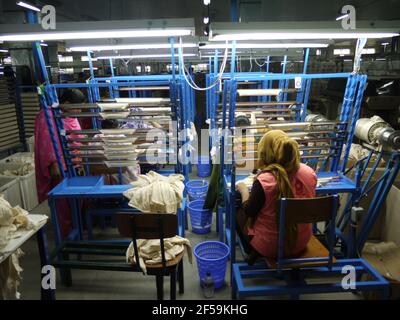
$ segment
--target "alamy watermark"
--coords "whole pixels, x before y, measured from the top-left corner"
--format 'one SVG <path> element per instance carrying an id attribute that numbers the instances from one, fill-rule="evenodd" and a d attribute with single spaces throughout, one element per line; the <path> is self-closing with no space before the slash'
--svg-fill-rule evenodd
<path id="1" fill-rule="evenodd" d="M 39 17 L 39 22 L 44 30 L 55 30 L 56 28 L 56 10 L 54 6 L 50 5 L 46 5 L 42 7 Z"/>

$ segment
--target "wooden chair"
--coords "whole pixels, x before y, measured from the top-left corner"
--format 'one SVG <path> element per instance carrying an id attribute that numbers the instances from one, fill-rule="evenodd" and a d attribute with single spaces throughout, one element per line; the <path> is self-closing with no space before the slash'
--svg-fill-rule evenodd
<path id="1" fill-rule="evenodd" d="M 176 214 L 143 214 L 117 213 L 117 226 L 119 231 L 122 236 L 131 238 L 133 243 L 136 265 L 131 266 L 141 272 L 142 272 L 138 262 L 139 260 L 139 251 L 137 245 L 137 239 L 159 239 L 160 243 L 162 263 L 156 264 L 146 264 L 147 275 L 155 275 L 156 279 L 157 295 L 159 300 L 163 300 L 163 276 L 170 276 L 170 294 L 171 300 L 176 300 L 176 275 L 178 272 L 179 284 L 179 292 L 183 293 L 183 259 L 184 252 L 180 253 L 174 260 L 166 261 L 164 243 L 164 239 L 176 236 L 178 228 L 178 219 Z"/>
<path id="2" fill-rule="evenodd" d="M 279 222 L 278 250 L 276 259 L 266 258 L 267 267 L 264 262 L 251 266 L 246 263 L 233 263 L 232 299 L 254 296 L 264 296 L 288 294 L 293 298 L 298 298 L 300 294 L 325 293 L 352 291 L 367 291 L 376 290 L 380 292 L 382 297 L 386 297 L 388 293 L 388 282 L 363 259 L 334 259 L 334 251 L 336 226 L 335 221 L 338 205 L 338 195 L 307 199 L 281 199 L 278 204 Z M 324 220 L 327 224 L 327 249 L 316 237 L 312 236 L 305 250 L 298 257 L 285 257 L 284 253 L 285 241 L 285 222 L 296 224 L 320 222 Z M 342 272 L 344 267 L 353 266 L 357 273 L 357 278 L 355 284 L 356 290 L 348 290 L 343 287 L 340 280 L 333 279 L 323 283 L 306 282 L 310 279 L 317 277 L 323 278 L 335 276 L 343 278 Z M 260 279 L 284 280 L 284 284 L 272 284 L 272 283 L 252 285 L 245 284 L 244 279 Z M 373 275 L 371 281 L 359 281 L 362 274 Z"/>
<path id="3" fill-rule="evenodd" d="M 173 237 L 178 234 L 178 217 L 174 214 L 152 214 L 125 212 L 117 212 L 116 215 L 118 228 L 121 235 L 132 239 L 136 261 L 139 261 L 137 243 L 137 239 L 160 239 L 162 261 L 158 264 L 146 265 L 147 275 L 153 275 L 156 277 L 157 299 L 163 300 L 163 282 L 164 276 L 170 276 L 170 296 L 171 300 L 176 300 L 176 275 L 178 275 L 179 293 L 184 294 L 183 261 L 183 253 L 172 260 L 166 262 L 163 238 Z M 122 240 L 98 241 L 65 241 L 53 252 L 51 264 L 55 267 L 63 270 L 63 282 L 68 286 L 72 285 L 71 269 L 76 269 L 135 272 L 142 272 L 138 263 L 134 265 L 126 262 L 126 252 L 130 240 L 120 239 Z M 92 259 L 92 256 L 101 256 L 113 257 L 115 258 L 107 260 L 101 259 Z M 78 258 L 72 259 L 71 254 L 76 254 Z M 90 256 L 90 260 L 86 260 L 84 256 Z"/>
<path id="4" fill-rule="evenodd" d="M 277 260 L 273 259 L 267 258 L 267 264 L 272 267 L 280 270 L 285 266 L 290 266 L 291 268 L 300 267 L 307 265 L 327 265 L 330 269 L 334 260 L 333 256 L 335 240 L 335 221 L 338 205 L 338 196 L 326 196 L 324 197 L 305 199 L 300 198 L 290 199 L 282 199 L 278 201 L 279 223 L 278 250 Z M 293 258 L 285 258 L 284 254 L 285 240 L 285 223 L 294 224 L 319 223 L 317 222 L 326 222 L 328 225 L 327 241 L 329 250 L 313 235 L 309 241 L 306 248 L 300 256 Z"/>

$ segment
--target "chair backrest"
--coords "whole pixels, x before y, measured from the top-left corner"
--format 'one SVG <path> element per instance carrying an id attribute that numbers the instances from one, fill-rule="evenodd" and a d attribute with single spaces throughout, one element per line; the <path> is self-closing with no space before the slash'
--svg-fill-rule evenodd
<path id="1" fill-rule="evenodd" d="M 178 227 L 178 219 L 176 214 L 163 214 L 141 213 L 125 213 L 116 213 L 117 221 L 117 225 L 119 232 L 122 236 L 131 238 L 133 243 L 137 269 L 140 269 L 139 263 L 139 253 L 136 239 L 159 239 L 160 243 L 162 263 L 164 268 L 166 267 L 166 263 L 164 245 L 163 239 L 173 237 L 177 235 Z"/>
<path id="2" fill-rule="evenodd" d="M 280 269 L 283 265 L 294 262 L 298 263 L 307 262 L 319 262 L 326 261 L 329 267 L 332 267 L 333 255 L 333 251 L 335 243 L 335 222 L 338 205 L 338 195 L 331 195 L 317 198 L 299 198 L 289 199 L 285 198 L 278 200 L 279 226 L 278 249 L 278 269 Z M 322 222 L 322 221 L 326 222 L 328 226 L 328 246 L 329 258 L 309 259 L 284 259 L 285 237 L 285 223 L 296 224 L 313 223 Z"/>

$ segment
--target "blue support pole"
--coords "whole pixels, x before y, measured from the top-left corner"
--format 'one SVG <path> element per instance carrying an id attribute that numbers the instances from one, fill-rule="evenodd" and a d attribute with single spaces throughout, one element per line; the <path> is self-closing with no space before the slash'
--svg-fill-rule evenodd
<path id="1" fill-rule="evenodd" d="M 231 22 L 239 22 L 238 9 L 238 4 L 237 0 L 231 0 L 231 6 L 230 10 Z"/>
<path id="2" fill-rule="evenodd" d="M 303 74 L 307 73 L 307 68 L 308 64 L 309 56 L 310 49 L 308 48 L 306 48 L 304 56 L 303 73 L 305 73 Z"/>

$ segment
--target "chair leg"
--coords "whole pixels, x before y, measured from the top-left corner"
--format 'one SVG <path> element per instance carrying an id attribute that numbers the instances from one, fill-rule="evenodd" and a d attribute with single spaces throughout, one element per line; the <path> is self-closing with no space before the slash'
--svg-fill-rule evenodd
<path id="1" fill-rule="evenodd" d="M 233 278 L 231 290 L 231 299 L 233 300 L 237 300 L 237 287 L 235 277 L 235 275 L 233 275 Z"/>
<path id="2" fill-rule="evenodd" d="M 164 280 L 162 275 L 156 275 L 156 279 L 157 295 L 157 299 L 159 300 L 163 300 L 163 284 Z"/>
<path id="3" fill-rule="evenodd" d="M 178 280 L 179 290 L 179 294 L 183 294 L 184 292 L 184 273 L 183 266 L 183 262 L 182 259 L 178 265 Z"/>
<path id="4" fill-rule="evenodd" d="M 177 273 L 176 266 L 171 273 L 170 276 L 170 300 L 176 300 L 176 271 Z"/>

